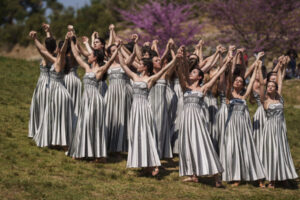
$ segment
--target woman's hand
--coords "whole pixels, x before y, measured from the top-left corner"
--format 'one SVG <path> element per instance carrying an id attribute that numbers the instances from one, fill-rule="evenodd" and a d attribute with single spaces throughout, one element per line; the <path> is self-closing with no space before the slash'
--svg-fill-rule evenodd
<path id="1" fill-rule="evenodd" d="M 29 35 L 32 39 L 36 39 L 37 35 L 37 32 L 35 31 L 30 31 Z"/>

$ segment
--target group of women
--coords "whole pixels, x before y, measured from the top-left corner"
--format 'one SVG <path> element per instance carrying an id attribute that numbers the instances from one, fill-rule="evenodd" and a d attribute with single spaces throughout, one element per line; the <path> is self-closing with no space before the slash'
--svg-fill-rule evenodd
<path id="1" fill-rule="evenodd" d="M 289 61 L 287 56 L 279 57 L 277 66 L 265 78 L 261 58 L 265 55 L 261 51 L 251 66 L 246 68 L 243 57 L 244 49 L 238 49 L 234 46 L 225 47 L 218 45 L 214 54 L 203 59 L 202 49 L 204 44 L 202 40 L 196 45 L 193 53 L 188 53 L 183 45 L 175 51 L 174 41 L 170 39 L 162 56 L 158 50 L 158 41 L 147 42 L 140 48 L 138 44 L 139 35 L 132 35 L 129 43 L 123 44 L 114 31 L 114 25 L 109 26 L 110 36 L 107 46 L 97 33 L 93 32 L 91 45 L 87 37 L 82 37 L 83 45 L 79 44 L 73 26 L 69 25 L 65 39 L 56 45 L 48 24 L 42 24 L 46 34 L 45 45 L 41 44 L 34 30 L 29 33 L 43 59 L 40 65 L 40 76 L 32 98 L 30 110 L 29 135 L 39 147 L 63 147 L 69 156 L 76 159 L 92 158 L 104 161 L 108 154 L 114 152 L 128 152 L 127 168 L 140 168 L 154 176 L 158 174 L 162 159 L 171 159 L 175 153 L 179 155 L 179 175 L 188 177 L 182 181 L 197 182 L 199 176 L 215 176 L 216 187 L 222 187 L 222 181 L 231 182 L 235 187 L 242 181 L 258 181 L 261 188 L 265 187 L 264 180 L 269 181 L 268 187 L 275 188 L 275 181 L 283 181 L 297 178 L 287 139 L 287 132 L 283 109 L 284 102 L 281 93 L 285 68 Z M 258 107 L 252 121 L 245 101 L 249 98 L 256 100 Z M 77 74 L 77 65 L 86 70 L 83 79 L 83 93 L 80 79 Z"/>

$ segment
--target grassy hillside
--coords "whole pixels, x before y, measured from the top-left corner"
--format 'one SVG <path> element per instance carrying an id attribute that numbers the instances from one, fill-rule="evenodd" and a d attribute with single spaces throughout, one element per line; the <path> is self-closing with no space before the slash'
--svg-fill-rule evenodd
<path id="1" fill-rule="evenodd" d="M 27 138 L 28 130 L 29 109 L 32 95 L 39 73 L 38 63 L 21 60 L 16 60 L 0 57 L 0 164 L 0 199 L 145 199 L 212 199 L 216 200 L 227 199 L 245 199 L 249 200 L 270 199 L 300 199 L 300 192 L 297 188 L 300 184 L 299 179 L 288 189 L 280 188 L 274 189 L 261 189 L 251 184 L 244 184 L 236 189 L 227 184 L 225 189 L 217 189 L 213 187 L 214 178 L 202 178 L 200 184 L 183 183 L 178 175 L 178 157 L 171 162 L 162 162 L 166 168 L 157 178 L 143 176 L 139 170 L 132 170 L 126 169 L 126 154 L 108 158 L 108 163 L 100 164 L 88 161 L 76 161 L 66 156 L 63 151 L 46 148 L 38 148 L 32 140 Z M 300 109 L 296 109 L 293 105 L 300 104 L 300 81 L 285 82 L 284 93 L 286 104 L 285 114 L 288 128 L 288 137 L 293 159 L 299 175 L 300 173 Z M 255 106 L 250 106 L 251 114 L 255 110 Z"/>

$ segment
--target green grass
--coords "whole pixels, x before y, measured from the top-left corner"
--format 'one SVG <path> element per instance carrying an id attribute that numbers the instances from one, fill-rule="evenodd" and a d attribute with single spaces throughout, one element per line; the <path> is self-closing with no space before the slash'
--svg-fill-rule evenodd
<path id="1" fill-rule="evenodd" d="M 32 140 L 27 138 L 28 129 L 29 109 L 32 95 L 39 73 L 38 63 L 0 57 L 0 174 L 0 199 L 145 199 L 211 199 L 215 200 L 232 199 L 245 199 L 249 200 L 270 199 L 300 199 L 300 193 L 298 189 L 290 189 L 278 188 L 274 190 L 257 188 L 251 184 L 244 184 L 237 188 L 233 188 L 227 184 L 225 189 L 217 189 L 213 187 L 214 178 L 201 178 L 201 183 L 196 184 L 182 183 L 178 173 L 178 157 L 171 162 L 162 162 L 166 169 L 157 177 L 143 176 L 139 170 L 132 170 L 126 169 L 126 154 L 110 157 L 107 164 L 98 164 L 86 161 L 76 161 L 66 156 L 63 151 L 46 148 L 38 148 Z M 285 108 L 289 142 L 293 158 L 298 174 L 300 174 L 300 109 L 294 109 L 293 104 L 299 104 L 300 92 L 299 81 L 290 81 L 285 83 L 284 92 L 286 103 Z M 250 106 L 251 113 L 255 111 L 255 106 Z M 299 179 L 293 185 L 300 186 Z"/>

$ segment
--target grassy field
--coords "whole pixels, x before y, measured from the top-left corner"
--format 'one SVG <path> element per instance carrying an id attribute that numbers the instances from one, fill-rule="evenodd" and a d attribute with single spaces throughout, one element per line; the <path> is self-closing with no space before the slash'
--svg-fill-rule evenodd
<path id="1" fill-rule="evenodd" d="M 143 176 L 139 170 L 132 170 L 126 169 L 126 155 L 118 155 L 108 158 L 108 163 L 102 164 L 86 161 L 76 161 L 66 156 L 63 151 L 46 148 L 38 148 L 32 140 L 27 138 L 28 130 L 29 109 L 32 95 L 39 73 L 38 63 L 21 60 L 16 60 L 0 57 L 0 165 L 0 199 L 131 199 L 211 199 L 215 200 L 228 199 L 245 199 L 249 200 L 270 199 L 300 199 L 300 192 L 298 188 L 300 184 L 299 178 L 290 188 L 264 189 L 257 188 L 254 184 L 244 184 L 236 188 L 226 185 L 226 189 L 217 189 L 213 187 L 214 178 L 201 178 L 200 184 L 182 183 L 178 173 L 178 158 L 162 163 L 166 167 L 158 177 Z M 293 159 L 299 175 L 300 173 L 300 109 L 296 109 L 293 105 L 300 104 L 300 81 L 287 81 L 284 86 L 285 112 L 288 129 L 288 137 Z M 251 113 L 255 111 L 255 106 L 250 106 Z"/>

